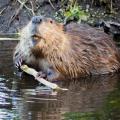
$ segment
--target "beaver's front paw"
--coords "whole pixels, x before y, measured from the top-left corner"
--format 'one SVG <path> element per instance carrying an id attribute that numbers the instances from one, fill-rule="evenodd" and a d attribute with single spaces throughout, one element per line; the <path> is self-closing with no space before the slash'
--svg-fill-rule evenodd
<path id="1" fill-rule="evenodd" d="M 36 76 L 35 79 L 39 78 L 43 78 L 46 79 L 47 78 L 47 74 L 43 73 L 45 72 L 39 71 Z"/>
<path id="2" fill-rule="evenodd" d="M 20 53 L 16 53 L 14 56 L 14 64 L 16 68 L 20 70 L 21 65 L 24 63 L 23 57 L 24 58 L 22 54 Z"/>

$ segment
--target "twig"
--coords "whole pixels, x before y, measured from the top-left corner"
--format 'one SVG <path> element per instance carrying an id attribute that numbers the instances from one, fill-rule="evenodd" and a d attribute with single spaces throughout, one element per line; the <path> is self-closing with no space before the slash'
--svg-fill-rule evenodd
<path id="1" fill-rule="evenodd" d="M 35 15 L 34 8 L 32 0 L 31 2 L 30 0 L 31 8 L 32 6 L 31 11 L 33 15 L 34 17 Z"/>
<path id="2" fill-rule="evenodd" d="M 20 4 L 24 4 L 23 5 L 27 10 L 32 12 L 33 15 L 35 15 L 33 8 L 33 6 L 32 2 L 30 2 L 32 7 L 32 9 L 26 6 L 25 4 L 28 0 L 26 0 L 26 2 L 25 3 L 21 1 L 22 0 L 17 0 Z"/>
<path id="3" fill-rule="evenodd" d="M 0 17 L 1 15 L 5 10 L 6 9 L 8 8 L 3 8 L 0 12 Z"/>
<path id="4" fill-rule="evenodd" d="M 28 0 L 24 1 L 22 4 L 22 1 L 20 6 L 15 12 L 11 18 L 8 24 L 8 28 L 9 27 L 16 17 L 20 12 L 22 9 L 24 5 Z M 18 1 L 19 1 L 20 0 L 18 0 Z"/>
<path id="5" fill-rule="evenodd" d="M 113 4 L 112 0 L 111 0 L 110 7 L 110 11 L 112 14 L 113 10 Z"/>
<path id="6" fill-rule="evenodd" d="M 55 9 L 54 5 L 52 4 L 51 0 L 49 0 L 49 2 L 53 9 Z"/>
<path id="7" fill-rule="evenodd" d="M 32 2 L 30 2 L 31 4 L 32 9 L 28 7 L 25 5 L 28 0 L 25 0 L 23 3 L 21 0 L 17 0 L 20 4 L 20 6 L 15 12 L 11 18 L 8 24 L 8 28 L 9 27 L 16 17 L 20 12 L 23 8 L 24 7 L 29 11 L 31 11 L 33 16 L 35 15 L 34 10 L 34 8 Z"/>
<path id="8" fill-rule="evenodd" d="M 10 38 L 16 38 L 20 37 L 20 33 L 0 33 L 0 38 L 7 38 L 5 37 Z"/>
<path id="9" fill-rule="evenodd" d="M 29 74 L 34 76 L 36 80 L 45 85 L 55 90 L 67 90 L 69 89 L 65 89 L 58 86 L 57 84 L 53 83 L 50 82 L 42 78 L 38 77 L 37 76 L 38 73 L 35 69 L 31 68 L 30 68 L 26 65 L 22 65 L 21 68 L 23 71 Z"/>

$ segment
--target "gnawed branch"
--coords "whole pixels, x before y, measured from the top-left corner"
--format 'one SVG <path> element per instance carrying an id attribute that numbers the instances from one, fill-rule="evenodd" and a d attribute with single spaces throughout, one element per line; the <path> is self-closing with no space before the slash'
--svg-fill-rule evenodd
<path id="1" fill-rule="evenodd" d="M 38 73 L 35 69 L 31 68 L 30 68 L 26 65 L 22 65 L 21 68 L 23 71 L 35 77 L 36 80 L 41 83 L 55 90 L 67 90 L 69 89 L 62 88 L 57 85 L 58 84 L 52 83 L 42 78 L 38 77 L 37 76 Z"/>

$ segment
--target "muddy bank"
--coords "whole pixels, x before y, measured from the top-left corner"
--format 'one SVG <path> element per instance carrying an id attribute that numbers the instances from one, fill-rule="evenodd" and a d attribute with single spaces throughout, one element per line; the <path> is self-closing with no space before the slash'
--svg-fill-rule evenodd
<path id="1" fill-rule="evenodd" d="M 27 0 L 23 6 L 22 5 L 19 0 L 0 0 L 0 33 L 14 33 L 19 31 L 23 26 L 27 24 L 31 17 L 35 15 L 42 15 L 52 17 L 54 17 L 55 13 L 59 11 L 62 7 L 66 7 L 67 5 L 67 3 L 61 4 L 61 1 L 55 0 L 51 0 L 51 2 L 48 0 Z M 79 3 L 82 7 L 84 9 L 86 9 L 86 6 L 89 6 L 88 10 L 90 13 L 90 18 L 88 22 L 90 23 L 94 21 L 101 21 L 99 20 L 112 21 L 120 22 L 120 4 L 117 3 L 120 3 L 119 0 L 113 1 L 113 4 L 114 14 L 106 14 L 106 5 L 97 5 L 97 3 L 92 4 L 90 1 L 84 1 L 80 0 Z"/>
<path id="2" fill-rule="evenodd" d="M 36 2 L 33 0 L 30 2 L 31 1 L 26 2 L 22 8 L 21 4 L 17 1 L 13 0 L 0 0 L 0 33 L 4 33 L 6 32 L 13 33 L 19 31 L 19 29 L 20 29 L 25 25 L 26 25 L 28 21 L 29 21 L 32 16 L 37 15 L 41 15 L 42 14 L 47 15 L 51 15 L 54 11 L 54 10 L 48 2 L 44 0 L 38 1 L 36 0 Z M 34 15 L 33 15 L 32 10 L 33 8 L 34 10 Z"/>

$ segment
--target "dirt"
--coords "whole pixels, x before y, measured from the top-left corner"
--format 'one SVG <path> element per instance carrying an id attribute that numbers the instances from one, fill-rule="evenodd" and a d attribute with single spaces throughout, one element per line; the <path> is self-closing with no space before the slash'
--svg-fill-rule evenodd
<path id="1" fill-rule="evenodd" d="M 59 9 L 61 5 L 59 0 L 51 0 L 52 4 L 52 6 L 49 1 L 50 0 L 28 0 L 25 5 L 29 8 L 31 9 L 33 6 L 34 15 L 33 14 L 31 11 L 24 6 L 23 7 L 18 13 L 15 17 L 16 12 L 20 9 L 21 4 L 18 2 L 19 0 L 0 0 L 0 33 L 15 33 L 17 32 L 26 25 L 31 18 L 32 16 L 36 15 L 43 15 L 49 17 L 54 17 L 55 11 L 56 13 Z M 80 3 L 78 4 L 82 5 L 82 8 L 85 9 L 87 4 L 88 5 L 90 6 L 89 12 L 90 10 L 91 15 L 94 20 L 92 21 L 95 21 L 104 20 L 104 19 L 109 21 L 110 20 L 120 22 L 120 5 L 118 4 L 116 4 L 115 12 L 116 10 L 117 12 L 113 15 L 106 15 L 105 12 L 104 6 L 91 6 L 90 2 L 87 2 L 87 3 L 79 1 Z M 21 1 L 23 0 L 20 0 Z M 118 1 L 119 3 L 119 0 Z"/>
<path id="2" fill-rule="evenodd" d="M 33 16 L 32 12 L 24 7 L 20 10 L 18 15 L 13 19 L 12 19 L 15 15 L 16 11 L 19 9 L 20 5 L 20 3 L 16 0 L 17 1 L 13 0 L 0 0 L 0 33 L 13 33 L 17 32 L 23 27 L 24 27 L 31 18 Z M 48 0 L 40 0 L 42 1 L 36 0 L 36 2 L 33 0 L 32 0 L 33 6 L 35 9 L 34 8 L 35 14 L 36 15 L 42 15 L 44 14 L 46 16 L 50 15 L 55 11 L 52 7 L 47 1 Z M 31 5 L 29 0 L 25 5 L 31 9 Z"/>

